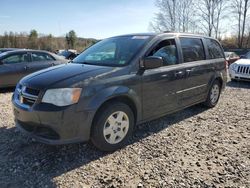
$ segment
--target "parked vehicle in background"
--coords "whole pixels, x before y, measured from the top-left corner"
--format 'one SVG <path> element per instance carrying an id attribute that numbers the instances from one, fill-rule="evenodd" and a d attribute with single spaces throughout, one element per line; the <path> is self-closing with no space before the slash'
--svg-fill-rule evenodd
<path id="1" fill-rule="evenodd" d="M 225 56 L 228 63 L 228 67 L 229 66 L 236 61 L 240 59 L 240 55 L 239 57 L 235 52 L 225 52 Z"/>
<path id="2" fill-rule="evenodd" d="M 243 59 L 250 59 L 250 52 L 246 53 L 245 55 L 241 55 L 240 58 Z"/>
<path id="3" fill-rule="evenodd" d="M 249 81 L 250 81 L 250 59 L 241 59 L 237 61 L 230 65 L 229 70 L 229 75 L 232 81 L 238 80 Z"/>
<path id="4" fill-rule="evenodd" d="M 225 55 L 219 42 L 215 39 L 196 35 L 175 33 L 164 33 L 160 34 L 145 34 L 127 35 L 109 38 L 97 43 L 84 51 L 70 63 L 34 73 L 22 79 L 17 86 L 12 99 L 16 124 L 20 129 L 39 141 L 50 144 L 64 144 L 91 140 L 94 145 L 101 150 L 110 151 L 118 149 L 125 145 L 132 134 L 135 125 L 141 123 L 155 119 L 199 103 L 203 103 L 209 107 L 215 107 L 227 80 Z"/>
<path id="5" fill-rule="evenodd" d="M 15 86 L 18 81 L 23 77 L 29 74 L 42 69 L 68 62 L 66 60 L 55 54 L 46 51 L 32 50 L 16 50 L 14 51 L 10 51 L 1 53 L 0 56 L 0 88 L 9 87 Z"/>
<path id="6" fill-rule="evenodd" d="M 0 48 L 0 53 L 6 52 L 8 51 L 21 50 L 18 48 Z"/>
<path id="7" fill-rule="evenodd" d="M 57 54 L 60 56 L 62 56 L 67 59 L 70 60 L 72 60 L 79 55 L 76 50 L 70 49 L 66 50 L 58 50 Z"/>

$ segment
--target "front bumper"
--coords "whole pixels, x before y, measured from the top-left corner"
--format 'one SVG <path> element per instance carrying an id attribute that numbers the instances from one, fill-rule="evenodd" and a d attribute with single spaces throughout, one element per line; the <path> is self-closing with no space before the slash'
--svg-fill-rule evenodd
<path id="1" fill-rule="evenodd" d="M 26 133 L 34 139 L 43 143 L 55 145 L 60 144 L 64 144 L 89 141 L 90 136 L 91 126 L 94 113 L 87 111 L 82 111 L 80 112 L 76 111 L 76 105 L 60 108 L 53 105 L 47 104 L 36 104 L 30 107 L 21 103 L 15 93 L 12 98 L 13 109 L 16 125 L 21 131 Z"/>
<path id="2" fill-rule="evenodd" d="M 229 75 L 231 79 L 237 80 L 250 81 L 250 74 L 241 74 L 237 73 L 233 70 L 229 70 Z"/>

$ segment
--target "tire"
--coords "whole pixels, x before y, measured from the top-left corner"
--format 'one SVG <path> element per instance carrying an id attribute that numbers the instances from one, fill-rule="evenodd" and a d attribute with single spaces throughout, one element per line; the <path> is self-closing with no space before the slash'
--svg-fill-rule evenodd
<path id="1" fill-rule="evenodd" d="M 135 122 L 134 119 L 134 115 L 132 111 L 129 106 L 123 103 L 117 102 L 115 103 L 109 103 L 102 108 L 98 113 L 93 123 L 93 125 L 91 133 L 91 140 L 95 147 L 96 146 L 99 150 L 106 151 L 113 151 L 123 147 L 126 145 L 129 139 L 132 135 Z"/>
<path id="2" fill-rule="evenodd" d="M 217 80 L 215 80 L 212 85 L 210 89 L 206 100 L 204 104 L 208 107 L 211 108 L 215 107 L 217 104 L 219 100 L 221 92 L 221 85 L 219 81 Z"/>

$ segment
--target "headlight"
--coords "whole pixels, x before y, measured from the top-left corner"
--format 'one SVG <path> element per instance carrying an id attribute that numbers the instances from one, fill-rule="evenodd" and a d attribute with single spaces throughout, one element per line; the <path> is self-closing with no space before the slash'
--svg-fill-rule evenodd
<path id="1" fill-rule="evenodd" d="M 238 67 L 238 65 L 237 64 L 233 64 L 230 66 L 232 70 L 236 71 Z"/>
<path id="2" fill-rule="evenodd" d="M 82 89 L 80 88 L 61 88 L 59 89 L 50 89 L 46 91 L 42 99 L 43 104 L 44 103 L 48 103 L 53 104 L 57 106 L 66 106 L 71 105 L 77 103 L 80 97 Z"/>

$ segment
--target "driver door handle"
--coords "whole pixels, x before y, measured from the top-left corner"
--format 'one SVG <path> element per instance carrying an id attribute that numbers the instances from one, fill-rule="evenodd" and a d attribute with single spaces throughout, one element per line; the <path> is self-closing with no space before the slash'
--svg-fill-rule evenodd
<path id="1" fill-rule="evenodd" d="M 186 70 L 187 75 L 189 76 L 192 71 L 193 70 L 190 69 Z"/>
<path id="2" fill-rule="evenodd" d="M 29 68 L 30 67 L 26 66 L 25 65 L 24 70 L 28 70 Z"/>

